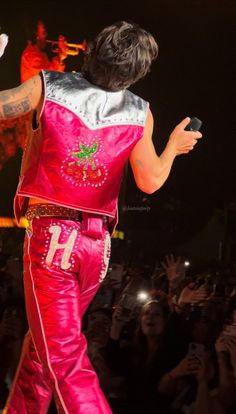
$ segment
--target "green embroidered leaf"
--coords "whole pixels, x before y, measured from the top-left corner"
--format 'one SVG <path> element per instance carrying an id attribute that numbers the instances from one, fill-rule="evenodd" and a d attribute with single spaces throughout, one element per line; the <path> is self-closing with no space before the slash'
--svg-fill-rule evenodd
<path id="1" fill-rule="evenodd" d="M 88 149 L 85 145 L 80 142 L 80 144 L 79 145 L 81 150 L 86 151 Z"/>
<path id="2" fill-rule="evenodd" d="M 94 143 L 89 149 L 89 154 L 92 154 L 96 152 L 98 148 L 98 144 L 96 143 Z"/>
<path id="3" fill-rule="evenodd" d="M 82 158 L 83 159 L 86 155 L 82 152 L 75 152 L 77 153 L 72 153 L 72 155 L 78 158 Z"/>
<path id="4" fill-rule="evenodd" d="M 84 164 L 83 168 L 85 171 L 88 167 L 88 165 L 90 162 L 92 170 L 96 170 L 96 167 L 92 155 L 97 152 L 98 147 L 98 143 L 95 143 L 90 146 L 92 147 L 88 147 L 80 142 L 79 146 L 81 150 L 82 151 L 77 152 L 73 152 L 72 155 L 80 159 L 77 163 L 78 167 L 82 162 L 85 162 L 85 166 Z"/>

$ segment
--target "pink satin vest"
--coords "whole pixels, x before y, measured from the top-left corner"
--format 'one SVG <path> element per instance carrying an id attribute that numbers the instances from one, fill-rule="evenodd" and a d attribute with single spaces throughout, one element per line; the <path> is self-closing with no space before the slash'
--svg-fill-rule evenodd
<path id="1" fill-rule="evenodd" d="M 24 214 L 29 197 L 39 198 L 52 203 L 88 212 L 105 215 L 114 220 L 117 213 L 117 201 L 124 167 L 132 149 L 143 134 L 148 108 L 148 103 L 127 90 L 116 92 L 108 92 L 91 84 L 78 73 L 64 73 L 53 71 L 41 71 L 44 82 L 44 104 L 39 128 L 33 132 L 27 143 L 23 156 L 20 179 L 15 199 L 15 213 L 17 220 Z"/>

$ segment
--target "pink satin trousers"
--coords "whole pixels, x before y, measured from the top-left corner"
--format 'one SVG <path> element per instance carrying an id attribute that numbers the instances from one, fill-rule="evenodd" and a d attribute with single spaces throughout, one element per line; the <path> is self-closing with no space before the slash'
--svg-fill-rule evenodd
<path id="1" fill-rule="evenodd" d="M 81 320 L 89 304 L 93 298 L 106 272 L 109 260 L 110 248 L 110 236 L 102 217 L 87 217 L 81 222 L 42 217 L 33 219 L 26 233 L 24 248 L 24 281 L 26 306 L 29 325 L 29 331 L 25 338 L 21 359 L 12 388 L 4 412 L 8 414 L 46 414 L 53 394 L 59 414 L 109 414 L 111 410 L 100 388 L 97 376 L 92 367 L 87 355 L 87 346 L 85 338 L 81 331 Z"/>

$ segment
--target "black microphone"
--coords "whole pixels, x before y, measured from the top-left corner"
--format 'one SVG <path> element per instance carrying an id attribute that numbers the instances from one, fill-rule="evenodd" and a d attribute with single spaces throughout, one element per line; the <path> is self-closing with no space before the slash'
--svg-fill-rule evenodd
<path id="1" fill-rule="evenodd" d="M 202 124 L 202 121 L 199 119 L 195 117 L 192 117 L 190 120 L 189 124 L 185 127 L 185 130 L 188 131 L 192 131 L 196 132 L 197 131 L 201 128 Z"/>

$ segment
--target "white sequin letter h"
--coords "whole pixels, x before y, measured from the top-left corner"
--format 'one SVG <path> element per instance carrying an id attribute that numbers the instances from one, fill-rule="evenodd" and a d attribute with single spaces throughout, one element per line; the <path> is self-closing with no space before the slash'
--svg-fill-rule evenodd
<path id="1" fill-rule="evenodd" d="M 69 262 L 69 259 L 74 246 L 75 241 L 77 236 L 77 230 L 73 229 L 66 243 L 58 243 L 58 240 L 60 236 L 61 232 L 61 227 L 59 226 L 60 225 L 50 226 L 49 231 L 52 235 L 48 252 L 46 258 L 46 264 L 50 266 L 54 257 L 55 254 L 58 249 L 64 249 L 64 250 L 61 261 L 61 268 L 64 270 L 70 269 L 71 265 Z"/>

